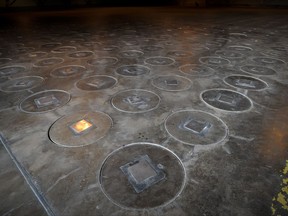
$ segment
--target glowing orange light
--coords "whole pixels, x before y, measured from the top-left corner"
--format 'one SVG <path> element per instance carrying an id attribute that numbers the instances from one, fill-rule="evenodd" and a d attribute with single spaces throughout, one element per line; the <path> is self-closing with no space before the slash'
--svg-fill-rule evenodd
<path id="1" fill-rule="evenodd" d="M 93 125 L 93 124 L 83 119 L 79 121 L 70 126 L 71 129 L 77 134 L 79 134 L 92 127 Z"/>

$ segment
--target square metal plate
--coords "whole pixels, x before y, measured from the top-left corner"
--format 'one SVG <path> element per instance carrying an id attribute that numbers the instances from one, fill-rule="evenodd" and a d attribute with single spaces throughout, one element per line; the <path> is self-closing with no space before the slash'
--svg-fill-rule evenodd
<path id="1" fill-rule="evenodd" d="M 100 81 L 95 80 L 91 82 L 87 82 L 87 85 L 92 86 L 90 87 L 100 88 L 105 85 L 105 83 Z"/>
<path id="2" fill-rule="evenodd" d="M 148 155 L 141 155 L 136 158 L 132 161 L 120 167 L 122 171 L 126 176 L 129 182 L 137 193 L 140 193 L 154 185 L 159 182 L 165 179 L 166 179 L 166 175 L 163 170 L 159 168 L 160 166 L 155 165 L 149 157 Z"/>
<path id="3" fill-rule="evenodd" d="M 178 84 L 178 80 L 174 79 L 168 79 L 170 80 L 165 80 L 165 84 L 169 86 L 177 86 Z"/>
<path id="4" fill-rule="evenodd" d="M 239 80 L 241 79 L 237 79 L 235 83 L 235 85 L 242 87 L 256 88 L 256 87 L 253 81 L 251 80 L 243 79 Z"/>
<path id="5" fill-rule="evenodd" d="M 24 81 L 21 81 L 14 83 L 13 87 L 21 87 L 19 88 L 24 87 L 22 88 L 29 86 L 31 83 L 31 81 L 26 81 L 28 80 Z"/>
<path id="6" fill-rule="evenodd" d="M 137 105 L 145 103 L 146 105 L 146 102 L 140 97 L 136 95 L 131 95 L 133 96 L 130 96 L 126 98 L 124 100 L 126 99 L 127 102 L 132 105 Z"/>
<path id="7" fill-rule="evenodd" d="M 60 102 L 53 94 L 51 95 L 50 95 L 34 99 L 35 105 L 36 103 L 37 108 L 40 108 L 52 105 L 56 105 L 60 104 Z"/>
<path id="8" fill-rule="evenodd" d="M 74 71 L 73 68 L 67 67 L 69 68 L 62 69 L 61 72 L 63 75 L 70 75 L 75 73 L 75 69 Z"/>
<path id="9" fill-rule="evenodd" d="M 198 121 L 193 119 L 189 119 L 189 120 L 185 122 L 183 126 L 184 128 L 185 129 L 190 131 L 198 135 L 202 135 L 202 136 L 208 133 L 209 129 L 213 126 L 208 122 Z"/>
<path id="10" fill-rule="evenodd" d="M 227 95 L 219 93 L 216 98 L 216 100 L 222 103 L 228 104 L 232 106 L 236 106 L 237 102 L 235 98 L 232 96 Z"/>
<path id="11" fill-rule="evenodd" d="M 94 125 L 90 122 L 88 120 L 82 119 L 70 125 L 69 126 L 69 127 L 75 136 L 76 135 L 82 135 L 92 129 Z"/>

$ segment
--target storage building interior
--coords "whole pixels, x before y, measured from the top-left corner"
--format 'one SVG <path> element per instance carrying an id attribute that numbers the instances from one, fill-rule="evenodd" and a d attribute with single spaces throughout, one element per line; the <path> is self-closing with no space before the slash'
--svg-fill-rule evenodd
<path id="1" fill-rule="evenodd" d="M 288 7 L 288 1 L 272 0 L 70 0 L 0 0 L 0 211 L 0 215 L 97 216 L 259 216 L 288 216 Z"/>

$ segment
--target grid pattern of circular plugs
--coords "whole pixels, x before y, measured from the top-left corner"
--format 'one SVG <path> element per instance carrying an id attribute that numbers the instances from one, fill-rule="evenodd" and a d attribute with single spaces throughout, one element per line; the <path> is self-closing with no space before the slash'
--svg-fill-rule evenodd
<path id="1" fill-rule="evenodd" d="M 197 92 L 200 102 L 206 109 L 235 114 L 253 109 L 253 101 L 258 101 L 259 92 L 265 94 L 270 85 L 266 78 L 278 76 L 277 68 L 287 63 L 280 58 L 284 57 L 287 51 L 285 47 L 277 46 L 271 47 L 269 51 L 264 53 L 258 53 L 254 47 L 247 45 L 242 45 L 239 41 L 248 39 L 247 33 L 230 32 L 227 38 L 216 38 L 212 41 L 207 41 L 202 44 L 194 44 L 193 38 L 186 36 L 189 29 L 183 31 L 177 28 L 169 35 L 162 34 L 150 39 L 150 35 L 136 35 L 137 31 L 125 30 L 126 34 L 117 39 L 114 35 L 124 30 L 120 28 L 111 33 L 104 31 L 98 34 L 89 33 L 93 41 L 84 40 L 85 33 L 77 32 L 72 32 L 73 37 L 68 44 L 64 35 L 62 42 L 51 41 L 41 43 L 38 49 L 20 43 L 14 45 L 16 54 L 32 62 L 31 67 L 24 64 L 15 64 L 13 57 L 7 56 L 0 49 L 0 78 L 6 79 L 0 86 L 2 92 L 8 93 L 38 90 L 22 100 L 19 107 L 22 112 L 33 114 L 43 113 L 66 107 L 74 93 L 97 95 L 94 99 L 96 103 L 102 99 L 100 94 L 108 92 L 110 103 L 106 103 L 123 116 L 131 116 L 135 119 L 149 113 L 157 112 L 158 107 L 170 100 L 164 96 L 170 94 L 192 93 L 194 83 L 205 86 L 203 92 Z M 175 200 L 184 188 L 186 175 L 185 167 L 176 154 L 160 145 L 149 143 L 133 143 L 117 149 L 104 158 L 98 178 L 103 192 L 111 202 L 121 207 L 130 209 L 146 209 L 164 206 Z M 171 108 L 169 115 L 162 121 L 165 135 L 172 140 L 190 146 L 209 146 L 221 144 L 229 134 L 228 125 L 215 114 L 200 110 L 194 110 L 185 108 L 175 111 Z M 55 121 L 51 126 L 48 132 L 50 140 L 60 147 L 81 147 L 100 142 L 112 131 L 113 119 L 107 114 L 96 109 L 91 111 L 80 111 L 65 115 Z M 64 80 L 73 82 L 75 88 L 72 92 L 59 89 L 45 90 L 45 79 Z M 222 77 L 223 84 L 228 88 L 209 88 L 205 80 Z M 238 69 L 239 73 L 221 75 L 222 69 L 229 68 Z M 178 35 L 184 36 L 183 40 L 189 48 L 182 47 L 178 41 L 172 38 Z M 43 72 L 43 76 L 32 74 L 38 71 Z M 108 43 L 95 42 L 102 40 L 104 36 Z M 241 64 L 246 58 L 250 58 L 247 64 Z M 203 29 L 198 29 L 197 34 L 203 34 Z M 184 96 L 183 105 L 188 98 Z"/>

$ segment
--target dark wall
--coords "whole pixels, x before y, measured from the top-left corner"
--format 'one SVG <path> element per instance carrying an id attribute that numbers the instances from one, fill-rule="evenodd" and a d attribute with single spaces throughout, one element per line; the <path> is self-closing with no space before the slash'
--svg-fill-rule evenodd
<path id="1" fill-rule="evenodd" d="M 196 5 L 203 7 L 207 6 L 207 7 L 230 6 L 258 6 L 262 7 L 262 6 L 266 7 L 275 6 L 288 6 L 288 0 L 0 0 L 0 7 L 5 7 L 5 1 L 11 2 L 15 2 L 9 7 L 36 7 L 34 6 L 43 7 L 47 7 L 62 6 L 66 7 L 75 6 L 73 7 L 82 6 L 167 6 L 171 5 L 192 7 Z"/>
<path id="2" fill-rule="evenodd" d="M 206 6 L 210 7 L 213 6 L 252 6 L 264 7 L 275 6 L 288 6 L 288 0 L 206 0 Z"/>
<path id="3" fill-rule="evenodd" d="M 177 4 L 177 0 L 99 0 L 95 1 L 91 0 L 88 4 L 93 5 L 114 6 L 152 6 L 171 5 L 175 5 Z"/>
<path id="4" fill-rule="evenodd" d="M 227 6 L 231 4 L 230 1 L 231 0 L 206 0 L 206 6 Z"/>
<path id="5" fill-rule="evenodd" d="M 178 5 L 178 0 L 0 0 L 0 7 L 6 7 L 8 6 L 12 8 L 15 7 L 47 7 L 62 6 L 66 7 L 73 6 L 159 6 Z"/>

